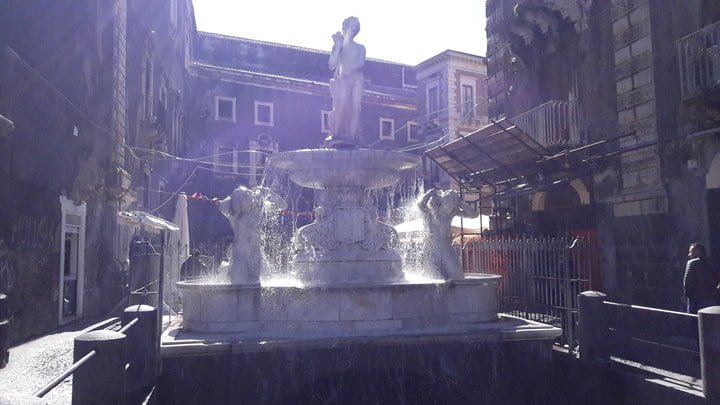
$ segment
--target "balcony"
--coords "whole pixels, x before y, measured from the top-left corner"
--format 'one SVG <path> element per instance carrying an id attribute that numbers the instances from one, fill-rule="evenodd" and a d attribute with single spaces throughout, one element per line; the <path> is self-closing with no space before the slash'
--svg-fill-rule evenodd
<path id="1" fill-rule="evenodd" d="M 545 147 L 550 147 L 572 145 L 579 145 L 581 141 L 578 128 L 578 116 L 575 104 L 568 101 L 548 101 L 511 119 L 514 124 L 528 134 L 541 145 Z"/>
<path id="2" fill-rule="evenodd" d="M 149 149 L 166 150 L 167 146 L 166 136 L 170 135 L 170 124 L 169 119 L 170 115 L 162 103 L 158 102 L 155 109 L 155 115 L 147 119 L 143 119 L 140 124 L 140 131 L 138 141 L 138 146 Z"/>
<path id="3" fill-rule="evenodd" d="M 677 42 L 682 100 L 686 101 L 706 97 L 713 97 L 719 102 L 720 84 L 720 23 L 719 21 L 681 39 Z"/>

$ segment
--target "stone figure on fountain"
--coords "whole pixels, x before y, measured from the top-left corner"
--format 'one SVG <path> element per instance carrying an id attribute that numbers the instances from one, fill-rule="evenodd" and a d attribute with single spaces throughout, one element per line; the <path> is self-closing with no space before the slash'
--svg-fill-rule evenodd
<path id="1" fill-rule="evenodd" d="M 281 210 L 287 207 L 284 199 L 268 188 L 260 187 L 248 188 L 241 186 L 233 191 L 231 195 L 222 200 L 220 204 L 220 212 L 228 218 L 235 238 L 231 247 L 231 258 L 228 270 L 229 279 L 232 284 L 253 285 L 259 285 L 261 272 L 263 264 L 261 245 L 261 235 L 259 231 L 263 210 Z"/>
<path id="2" fill-rule="evenodd" d="M 430 242 L 428 246 L 428 255 L 430 268 L 447 280 L 460 279 L 464 278 L 463 272 L 458 254 L 452 245 L 452 236 L 451 225 L 453 217 L 458 216 L 469 218 L 477 217 L 477 211 L 464 202 L 460 194 L 453 190 L 441 190 L 431 189 L 423 195 L 418 204 L 430 235 Z"/>
<path id="3" fill-rule="evenodd" d="M 362 141 L 359 132 L 359 125 L 364 78 L 363 72 L 366 56 L 366 51 L 363 45 L 354 42 L 354 38 L 360 30 L 360 24 L 357 17 L 348 17 L 343 21 L 342 32 L 336 32 L 332 37 L 334 42 L 329 61 L 329 68 L 334 71 L 333 77 L 330 81 L 330 91 L 332 99 L 333 109 L 328 118 L 331 134 L 327 141 L 332 145 L 345 144 L 358 144 Z"/>

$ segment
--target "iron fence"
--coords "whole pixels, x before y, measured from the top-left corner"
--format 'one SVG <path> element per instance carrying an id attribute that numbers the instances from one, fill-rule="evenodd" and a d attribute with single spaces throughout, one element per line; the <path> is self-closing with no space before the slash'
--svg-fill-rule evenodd
<path id="1" fill-rule="evenodd" d="M 181 264 L 180 273 L 180 281 L 193 280 L 217 276 L 219 268 L 223 261 L 229 260 L 229 251 L 231 244 L 227 243 L 217 243 L 209 245 L 199 244 L 193 248 L 191 257 L 186 260 L 186 262 Z"/>
<path id="2" fill-rule="evenodd" d="M 707 92 L 720 86 L 720 22 L 716 22 L 677 41 L 682 99 L 687 100 L 701 96 Z"/>
<path id="3" fill-rule="evenodd" d="M 591 288 L 596 272 L 596 248 L 593 239 L 589 237 L 572 237 L 540 238 L 518 236 L 514 237 L 481 238 L 474 239 L 465 244 L 463 251 L 463 260 L 465 271 L 497 274 L 503 277 L 499 284 L 498 301 L 500 312 L 561 327 L 564 331 L 558 343 L 572 348 L 576 347 L 577 334 L 578 294 Z"/>

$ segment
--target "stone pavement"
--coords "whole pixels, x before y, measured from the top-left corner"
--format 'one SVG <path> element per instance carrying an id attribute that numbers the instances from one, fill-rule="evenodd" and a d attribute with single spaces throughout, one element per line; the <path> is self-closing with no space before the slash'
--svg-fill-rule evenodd
<path id="1" fill-rule="evenodd" d="M 10 348 L 10 362 L 4 369 L 0 369 L 0 393 L 9 392 L 32 394 L 41 388 L 72 365 L 73 361 L 73 339 L 77 336 L 88 331 L 104 327 L 109 324 L 108 320 L 101 321 L 95 320 L 82 320 L 62 327 L 51 333 L 46 335 Z M 72 377 L 69 377 L 43 397 L 49 404 L 69 404 L 71 400 Z"/>

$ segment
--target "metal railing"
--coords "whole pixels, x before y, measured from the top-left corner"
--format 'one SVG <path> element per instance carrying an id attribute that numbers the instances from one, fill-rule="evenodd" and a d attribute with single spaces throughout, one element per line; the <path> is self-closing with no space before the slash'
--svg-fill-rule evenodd
<path id="1" fill-rule="evenodd" d="M 720 21 L 704 28 L 677 41 L 680 79 L 682 99 L 687 100 L 701 96 L 720 86 Z"/>
<path id="2" fill-rule="evenodd" d="M 85 333 L 75 338 L 74 347 L 74 354 L 77 359 L 71 366 L 34 393 L 34 397 L 42 398 L 68 378 L 73 375 L 72 403 L 84 403 L 91 398 L 93 403 L 109 402 L 114 403 L 106 394 L 110 393 L 114 399 L 131 398 L 135 399 L 145 396 L 150 387 L 154 385 L 157 374 L 158 348 L 156 343 L 157 339 L 157 312 L 154 307 L 139 305 L 129 306 L 123 313 L 122 320 L 123 326 L 116 331 L 118 320 L 113 318 L 104 323 L 112 325 L 104 331 L 97 330 Z M 116 384 L 108 383 L 105 379 L 112 374 Z M 118 341 L 123 349 L 118 351 Z M 103 389 L 98 389 L 102 385 L 106 385 Z"/>
<path id="3" fill-rule="evenodd" d="M 684 382 L 687 386 L 699 384 L 708 403 L 720 403 L 720 357 L 718 351 L 720 336 L 720 306 L 701 309 L 697 315 L 607 301 L 607 295 L 597 291 L 585 291 L 578 298 L 580 305 L 580 359 L 584 361 L 609 364 L 616 363 L 633 366 Z"/>
<path id="4" fill-rule="evenodd" d="M 511 121 L 543 146 L 548 147 L 562 145 L 579 145 L 581 141 L 578 128 L 578 117 L 575 103 L 568 101 L 548 101 L 514 117 Z"/>
<path id="5" fill-rule="evenodd" d="M 72 366 L 56 377 L 39 390 L 32 395 L 39 398 L 43 397 L 67 378 L 71 376 L 75 371 L 88 362 L 98 353 L 94 349 L 77 361 L 71 365 Z"/>
<path id="6" fill-rule="evenodd" d="M 553 325 L 564 329 L 559 343 L 572 347 L 576 344 L 577 330 L 578 294 L 590 288 L 591 282 L 596 270 L 596 247 L 590 238 L 584 237 L 535 238 L 520 236 L 513 237 L 491 237 L 471 240 L 463 247 L 463 262 L 466 272 L 478 272 L 502 275 L 498 293 L 498 305 L 501 312 L 520 317 Z"/>
<path id="7" fill-rule="evenodd" d="M 6 295 L 0 292 L 0 369 L 4 368 L 7 364 L 9 360 L 10 329 L 10 325 L 9 302 Z"/>

